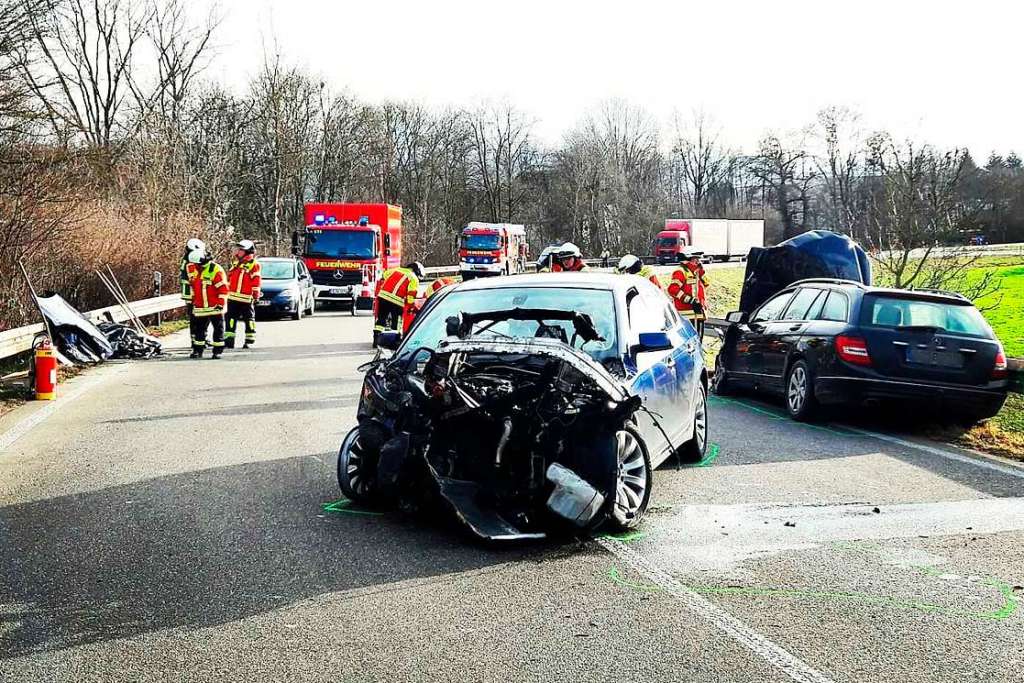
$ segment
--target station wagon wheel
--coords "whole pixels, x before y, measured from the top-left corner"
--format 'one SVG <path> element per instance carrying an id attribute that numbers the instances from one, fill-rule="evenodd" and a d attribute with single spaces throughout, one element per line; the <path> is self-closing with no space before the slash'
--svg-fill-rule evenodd
<path id="1" fill-rule="evenodd" d="M 340 489 L 347 498 L 364 504 L 373 502 L 376 480 L 377 453 L 373 453 L 373 447 L 361 438 L 361 427 L 357 426 L 348 433 L 343 441 L 339 452 L 337 464 L 337 476 Z"/>
<path id="2" fill-rule="evenodd" d="M 717 395 L 727 395 L 729 387 L 729 381 L 727 371 L 723 360 L 722 359 L 723 350 L 720 350 L 718 355 L 716 356 L 714 372 L 711 383 L 713 392 Z"/>
<path id="3" fill-rule="evenodd" d="M 618 468 L 616 492 L 612 507 L 610 520 L 613 526 L 621 530 L 631 529 L 638 526 L 649 504 L 652 473 L 649 456 L 646 447 L 641 438 L 631 427 L 626 427 L 615 432 L 614 437 Z"/>
<path id="4" fill-rule="evenodd" d="M 799 360 L 792 365 L 787 375 L 785 387 L 786 410 L 792 418 L 799 421 L 807 420 L 811 418 L 816 407 L 816 401 L 814 395 L 812 378 L 809 367 L 805 361 Z"/>

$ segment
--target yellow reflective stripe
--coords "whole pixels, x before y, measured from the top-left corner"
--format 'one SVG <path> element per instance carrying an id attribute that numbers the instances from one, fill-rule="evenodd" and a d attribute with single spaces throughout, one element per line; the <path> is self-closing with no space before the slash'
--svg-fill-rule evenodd
<path id="1" fill-rule="evenodd" d="M 246 303 L 253 301 L 253 295 L 240 294 L 236 292 L 230 292 L 225 296 L 229 300 L 236 301 Z"/>

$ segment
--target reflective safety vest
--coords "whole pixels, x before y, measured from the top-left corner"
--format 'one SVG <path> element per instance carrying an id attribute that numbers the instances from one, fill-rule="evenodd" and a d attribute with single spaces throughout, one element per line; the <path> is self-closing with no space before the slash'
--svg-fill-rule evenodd
<path id="1" fill-rule="evenodd" d="M 376 296 L 380 299 L 387 301 L 403 308 L 411 306 L 415 301 L 419 283 L 415 275 L 410 269 L 398 267 L 384 271 L 378 283 Z"/>
<path id="2" fill-rule="evenodd" d="M 424 295 L 424 299 L 428 299 L 438 291 L 450 285 L 455 284 L 460 280 L 454 277 L 440 277 L 431 282 Z"/>
<path id="3" fill-rule="evenodd" d="M 648 279 L 662 290 L 662 283 L 651 266 L 644 264 L 638 274 L 640 276 Z"/>
<path id="4" fill-rule="evenodd" d="M 261 268 L 259 263 L 251 256 L 242 261 L 234 260 L 228 275 L 228 300 L 249 303 L 260 297 L 261 281 Z"/>
<path id="5" fill-rule="evenodd" d="M 189 263 L 187 269 L 192 292 L 193 316 L 212 316 L 222 314 L 225 305 L 228 291 L 227 277 L 223 268 L 217 263 L 210 261 L 205 266 Z"/>
<path id="6" fill-rule="evenodd" d="M 702 268 L 697 272 L 684 265 L 674 271 L 667 290 L 668 295 L 672 298 L 676 309 L 682 316 L 694 321 L 702 321 L 706 319 L 706 279 Z"/>
<path id="7" fill-rule="evenodd" d="M 189 263 L 186 257 L 182 257 L 179 268 L 179 277 L 181 298 L 187 302 L 191 303 L 192 297 L 192 291 L 189 279 L 188 270 Z"/>

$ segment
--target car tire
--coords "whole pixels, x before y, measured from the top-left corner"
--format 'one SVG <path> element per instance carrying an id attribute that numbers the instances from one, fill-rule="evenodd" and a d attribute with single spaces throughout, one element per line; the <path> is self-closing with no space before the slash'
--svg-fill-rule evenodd
<path id="1" fill-rule="evenodd" d="M 315 296 L 310 295 L 310 298 L 308 307 L 306 313 L 308 316 L 312 316 L 315 314 L 316 304 Z"/>
<path id="2" fill-rule="evenodd" d="M 677 450 L 677 457 L 679 461 L 689 464 L 700 463 L 706 455 L 708 440 L 708 425 L 707 394 L 703 385 L 699 385 L 694 403 L 694 415 L 693 436 Z"/>
<path id="3" fill-rule="evenodd" d="M 614 445 L 619 465 L 615 498 L 611 503 L 611 509 L 607 523 L 613 530 L 624 531 L 636 528 L 640 524 L 649 504 L 652 480 L 652 472 L 651 463 L 647 447 L 639 433 L 629 424 L 613 433 Z"/>
<path id="4" fill-rule="evenodd" d="M 716 357 L 714 372 L 711 383 L 711 387 L 714 394 L 723 396 L 728 394 L 730 389 L 730 381 L 728 375 L 722 356 L 722 350 Z"/>
<path id="5" fill-rule="evenodd" d="M 337 478 L 339 487 L 346 498 L 362 504 L 369 504 L 374 503 L 376 483 L 376 463 L 372 453 L 365 452 L 366 445 L 360 442 L 361 426 L 356 426 L 345 437 L 340 447 L 337 462 Z"/>
<path id="6" fill-rule="evenodd" d="M 814 395 L 813 378 L 809 365 L 803 360 L 798 360 L 792 364 L 787 373 L 784 388 L 784 398 L 787 411 L 791 418 L 797 421 L 808 421 L 813 419 L 817 409 L 817 402 Z"/>
<path id="7" fill-rule="evenodd" d="M 292 320 L 300 320 L 303 316 L 303 307 L 301 303 L 296 303 L 296 309 L 291 315 Z"/>

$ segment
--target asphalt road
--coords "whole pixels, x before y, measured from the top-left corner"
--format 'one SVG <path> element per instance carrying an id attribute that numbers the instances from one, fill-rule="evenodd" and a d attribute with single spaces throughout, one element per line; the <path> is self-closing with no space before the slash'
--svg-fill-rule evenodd
<path id="1" fill-rule="evenodd" d="M 1024 469 L 958 451 L 876 438 L 843 423 L 809 426 L 782 419 L 780 406 L 743 397 L 712 401 L 712 454 L 701 466 L 658 470 L 652 511 L 639 533 L 616 539 L 489 550 L 469 541 L 445 520 L 370 514 L 340 505 L 334 474 L 334 452 L 353 420 L 360 376 L 355 367 L 369 356 L 370 318 L 333 314 L 297 322 L 261 322 L 259 347 L 215 361 L 188 361 L 185 336 L 174 337 L 167 359 L 99 367 L 68 384 L 57 403 L 28 405 L 0 418 L 0 681 L 278 680 L 635 681 L 1019 681 L 1023 680 Z"/>

